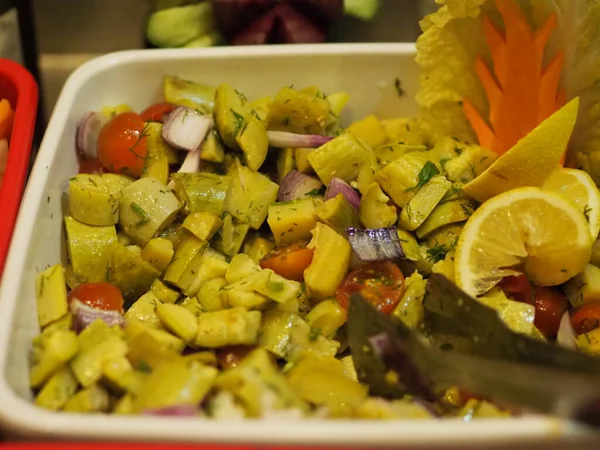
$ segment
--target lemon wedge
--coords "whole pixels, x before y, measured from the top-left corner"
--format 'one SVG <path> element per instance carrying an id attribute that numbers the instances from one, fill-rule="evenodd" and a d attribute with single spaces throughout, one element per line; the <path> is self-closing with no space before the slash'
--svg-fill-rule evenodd
<path id="1" fill-rule="evenodd" d="M 571 201 L 587 219 L 592 239 L 596 239 L 600 230 L 600 192 L 589 174 L 581 170 L 565 168 L 561 168 L 556 170 L 551 174 L 543 185 L 542 188 L 556 193 Z"/>
<path id="2" fill-rule="evenodd" d="M 525 187 L 509 191 L 492 198 L 475 211 L 466 224 L 457 244 L 455 258 L 455 280 L 458 286 L 470 295 L 477 296 L 485 293 L 505 277 L 524 272 L 532 283 L 542 286 L 551 286 L 561 284 L 582 271 L 591 256 L 592 244 L 588 223 L 581 211 L 572 203 L 555 193 L 534 187 Z"/>
<path id="3" fill-rule="evenodd" d="M 487 170 L 463 187 L 463 191 L 468 195 L 481 203 L 497 195 L 512 189 L 529 186 L 541 187 L 550 174 L 560 165 L 561 158 L 565 152 L 577 118 L 579 99 L 575 98 L 544 121 L 516 144 L 507 152 L 496 160 Z"/>

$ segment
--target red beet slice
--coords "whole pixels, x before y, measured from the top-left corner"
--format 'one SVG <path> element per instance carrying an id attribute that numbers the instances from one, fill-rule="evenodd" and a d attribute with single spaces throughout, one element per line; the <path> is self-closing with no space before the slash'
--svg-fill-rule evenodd
<path id="1" fill-rule="evenodd" d="M 343 16 L 344 12 L 344 4 L 343 0 L 289 0 L 289 4 L 293 6 L 296 10 L 322 26 L 328 26 Z"/>
<path id="2" fill-rule="evenodd" d="M 275 10 L 270 10 L 262 16 L 254 20 L 250 25 L 239 32 L 230 40 L 230 44 L 235 45 L 260 45 L 269 43 L 277 18 L 277 14 Z"/>
<path id="3" fill-rule="evenodd" d="M 288 4 L 280 4 L 273 9 L 277 9 L 276 32 L 277 43 L 289 43 L 293 44 L 308 43 L 321 43 L 325 41 L 326 35 L 325 29 L 319 26 L 302 14 Z"/>
<path id="4" fill-rule="evenodd" d="M 280 1 L 278 0 L 212 0 L 216 20 L 220 29 L 224 36 L 228 39 L 232 38 L 238 31 L 245 28 L 267 12 Z"/>

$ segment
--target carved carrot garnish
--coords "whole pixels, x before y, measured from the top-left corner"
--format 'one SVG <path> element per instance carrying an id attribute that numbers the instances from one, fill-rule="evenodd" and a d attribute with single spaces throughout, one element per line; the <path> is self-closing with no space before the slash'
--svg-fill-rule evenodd
<path id="1" fill-rule="evenodd" d="M 559 89 L 560 78 L 564 63 L 564 53 L 560 50 L 547 65 L 543 67 L 544 50 L 557 24 L 557 17 L 554 12 L 542 27 L 533 32 L 524 13 L 514 0 L 496 0 L 496 5 L 503 19 L 505 29 L 503 33 L 488 17 L 484 17 L 483 28 L 492 58 L 493 72 L 481 56 L 477 58 L 475 64 L 476 71 L 485 91 L 489 105 L 489 118 L 485 120 L 468 99 L 463 100 L 463 110 L 478 138 L 480 145 L 491 149 L 501 155 L 507 151 L 544 120 L 565 104 L 565 92 Z"/>

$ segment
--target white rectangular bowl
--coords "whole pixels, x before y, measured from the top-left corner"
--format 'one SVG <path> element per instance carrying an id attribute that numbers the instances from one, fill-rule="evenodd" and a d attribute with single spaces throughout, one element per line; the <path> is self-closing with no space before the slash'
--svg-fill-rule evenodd
<path id="1" fill-rule="evenodd" d="M 417 109 L 413 99 L 418 86 L 418 73 L 413 44 L 336 44 L 213 49 L 133 51 L 109 54 L 85 64 L 69 78 L 53 114 L 28 185 L 16 227 L 0 291 L 0 423 L 8 436 L 53 439 L 135 440 L 256 443 L 271 444 L 275 443 L 368 446 L 403 446 L 431 448 L 464 445 L 473 447 L 544 443 L 544 449 L 551 443 L 565 449 L 567 443 L 591 439 L 590 435 L 572 425 L 555 419 L 533 416 L 511 419 L 465 422 L 454 420 L 380 422 L 376 421 L 266 420 L 219 422 L 188 418 L 127 417 L 104 415 L 77 415 L 51 412 L 37 408 L 32 404 L 28 383 L 28 357 L 31 340 L 38 332 L 35 304 L 34 280 L 35 274 L 62 259 L 62 217 L 61 198 L 70 177 L 78 171 L 74 147 L 76 124 L 86 111 L 97 110 L 106 105 L 127 104 L 139 109 L 158 99 L 162 77 L 171 74 L 211 84 L 230 83 L 252 98 L 273 94 L 282 86 L 293 84 L 297 86 L 317 85 L 327 92 L 342 90 L 350 92 L 351 100 L 345 122 L 373 113 L 383 118 L 414 115 Z M 397 78 L 407 95 L 400 97 L 394 85 Z"/>

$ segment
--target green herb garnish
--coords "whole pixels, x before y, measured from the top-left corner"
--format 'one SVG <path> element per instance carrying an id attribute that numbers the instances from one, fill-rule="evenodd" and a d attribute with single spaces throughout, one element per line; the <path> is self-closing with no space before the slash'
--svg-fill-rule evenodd
<path id="1" fill-rule="evenodd" d="M 427 161 L 421 170 L 418 175 L 418 182 L 416 186 L 409 188 L 405 189 L 405 192 L 408 192 L 420 189 L 423 186 L 428 182 L 436 175 L 440 174 L 438 167 L 433 163 L 431 161 Z"/>

